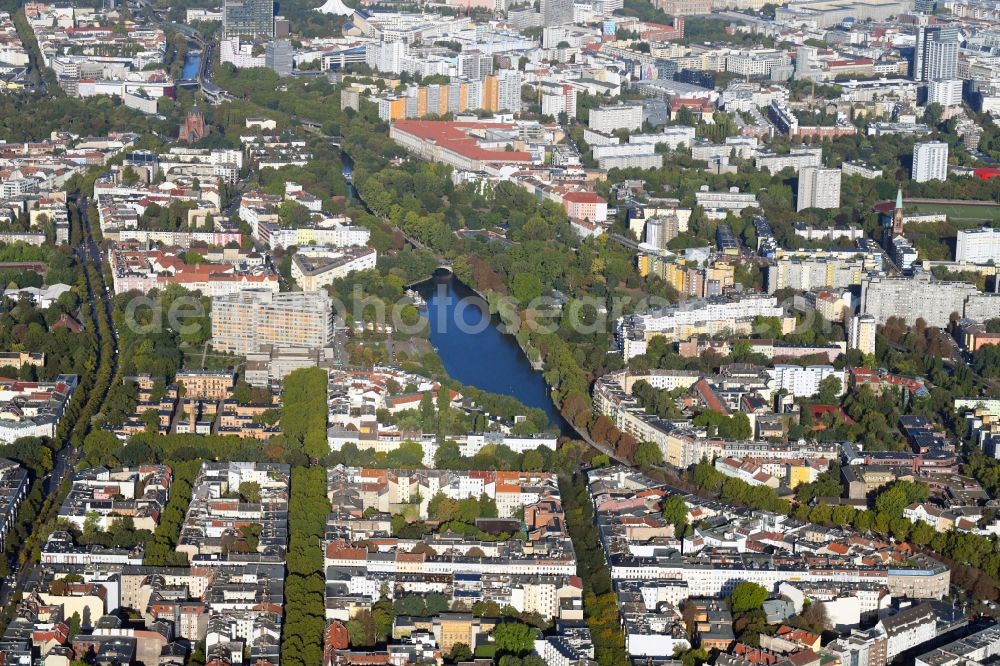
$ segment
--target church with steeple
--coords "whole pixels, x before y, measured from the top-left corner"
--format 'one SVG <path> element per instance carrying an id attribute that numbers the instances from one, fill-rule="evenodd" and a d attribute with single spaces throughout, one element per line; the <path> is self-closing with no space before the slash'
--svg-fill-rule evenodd
<path id="1" fill-rule="evenodd" d="M 883 209 L 881 216 L 881 224 L 883 228 L 883 244 L 887 249 L 891 249 L 893 239 L 903 235 L 904 223 L 903 197 L 901 188 L 898 188 L 894 209 L 893 207 L 891 215 L 887 209 Z"/>
<path id="2" fill-rule="evenodd" d="M 182 126 L 179 131 L 179 140 L 193 144 L 205 137 L 208 133 L 208 129 L 205 122 L 204 116 L 196 103 L 189 111 Z"/>

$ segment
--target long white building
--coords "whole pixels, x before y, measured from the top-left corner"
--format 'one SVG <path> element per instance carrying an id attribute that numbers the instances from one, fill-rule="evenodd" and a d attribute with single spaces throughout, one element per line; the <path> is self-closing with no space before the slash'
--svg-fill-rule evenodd
<path id="1" fill-rule="evenodd" d="M 845 385 L 843 371 L 837 370 L 832 365 L 815 365 L 803 367 L 798 365 L 788 364 L 779 364 L 768 370 L 774 379 L 774 388 L 784 390 L 797 397 L 812 397 L 819 392 L 821 382 L 828 377 L 833 376 L 841 381 L 841 394 Z"/>
<path id="2" fill-rule="evenodd" d="M 983 264 L 991 262 L 1000 263 L 1000 230 L 986 227 L 979 229 L 958 230 L 957 235 L 955 261 L 964 262 L 979 264 Z"/>
<path id="3" fill-rule="evenodd" d="M 588 126 L 593 130 L 609 134 L 619 129 L 637 130 L 642 127 L 643 108 L 638 105 L 618 105 L 601 107 L 590 111 Z"/>
<path id="4" fill-rule="evenodd" d="M 626 360 L 645 353 L 647 342 L 653 337 L 659 335 L 672 342 L 685 340 L 695 335 L 705 334 L 713 335 L 728 329 L 734 333 L 749 333 L 756 317 L 772 317 L 781 320 L 783 329 L 794 327 L 794 319 L 786 317 L 783 309 L 775 297 L 758 294 L 751 294 L 733 298 L 723 297 L 686 301 L 679 304 L 623 317 L 618 320 L 616 328 L 617 340 Z"/>

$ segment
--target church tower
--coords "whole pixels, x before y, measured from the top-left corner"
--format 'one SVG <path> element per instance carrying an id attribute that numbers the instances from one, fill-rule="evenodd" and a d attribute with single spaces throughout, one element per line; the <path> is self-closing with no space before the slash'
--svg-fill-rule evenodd
<path id="1" fill-rule="evenodd" d="M 195 143 L 205 137 L 208 133 L 203 114 L 196 103 L 189 111 L 179 132 L 179 140 L 191 143 Z"/>

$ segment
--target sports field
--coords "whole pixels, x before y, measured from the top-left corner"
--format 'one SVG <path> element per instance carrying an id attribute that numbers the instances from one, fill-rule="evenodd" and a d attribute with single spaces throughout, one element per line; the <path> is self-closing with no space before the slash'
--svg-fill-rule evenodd
<path id="1" fill-rule="evenodd" d="M 905 209 L 906 213 L 943 213 L 948 216 L 949 222 L 989 222 L 1000 220 L 1000 205 L 982 206 L 955 204 L 917 203 L 905 203 Z"/>

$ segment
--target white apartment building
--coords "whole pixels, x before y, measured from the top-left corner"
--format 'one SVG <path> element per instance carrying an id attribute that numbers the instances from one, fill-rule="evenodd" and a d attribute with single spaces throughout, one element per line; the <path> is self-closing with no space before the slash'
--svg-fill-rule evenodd
<path id="1" fill-rule="evenodd" d="M 793 319 L 786 319 L 783 308 L 773 296 L 747 295 L 740 298 L 728 298 L 724 297 L 686 301 L 681 304 L 623 317 L 617 321 L 616 336 L 626 360 L 645 353 L 647 341 L 657 335 L 662 335 L 669 341 L 681 341 L 700 334 L 714 335 L 725 329 L 735 332 L 749 332 L 755 317 L 776 317 L 782 320 L 784 329 L 786 322 L 794 323 Z"/>
<path id="2" fill-rule="evenodd" d="M 761 77 L 770 75 L 772 67 L 783 65 L 789 65 L 791 61 L 786 54 L 781 51 L 773 49 L 756 49 L 731 53 L 726 56 L 726 71 L 749 77 Z"/>
<path id="3" fill-rule="evenodd" d="M 897 266 L 903 271 L 907 271 L 911 270 L 918 257 L 917 251 L 910 241 L 903 236 L 898 236 L 892 239 L 894 260 Z"/>
<path id="4" fill-rule="evenodd" d="M 806 251 L 802 253 L 788 254 L 776 257 L 773 263 L 767 267 L 766 281 L 768 293 L 773 293 L 779 289 L 790 288 L 801 291 L 807 291 L 815 289 L 845 289 L 860 284 L 863 276 L 869 271 L 881 269 L 881 256 L 873 253 L 851 252 L 835 253 Z"/>
<path id="5" fill-rule="evenodd" d="M 936 141 L 916 143 L 913 152 L 912 179 L 917 182 L 926 182 L 932 180 L 946 180 L 948 171 L 948 147 L 947 143 Z"/>
<path id="6" fill-rule="evenodd" d="M 609 134 L 619 129 L 625 129 L 631 131 L 641 129 L 643 118 L 643 108 L 638 105 L 619 105 L 596 108 L 590 111 L 588 126 L 593 130 Z"/>
<path id="7" fill-rule="evenodd" d="M 862 162 L 845 162 L 841 165 L 841 169 L 844 175 L 857 175 L 867 179 L 875 179 L 880 178 L 883 174 L 883 169 L 874 167 Z"/>
<path id="8" fill-rule="evenodd" d="M 497 72 L 498 84 L 498 109 L 513 112 L 520 112 L 522 107 L 521 92 L 523 81 L 523 76 L 521 72 L 517 70 L 504 69 Z"/>
<path id="9" fill-rule="evenodd" d="M 663 132 L 654 134 L 635 134 L 629 136 L 629 144 L 641 144 L 666 145 L 672 150 L 689 146 L 695 141 L 695 128 L 688 126 L 669 126 L 664 128 Z"/>
<path id="10" fill-rule="evenodd" d="M 369 67 L 380 72 L 393 73 L 401 72 L 402 62 L 407 54 L 407 44 L 402 41 L 390 42 L 370 43 L 365 46 L 365 61 Z"/>
<path id="11" fill-rule="evenodd" d="M 291 276 L 305 292 L 320 290 L 337 280 L 346 277 L 352 272 L 375 269 L 377 260 L 377 250 L 366 247 L 336 248 L 325 246 L 308 246 L 299 249 L 292 259 Z"/>
<path id="12" fill-rule="evenodd" d="M 616 145 L 596 146 L 592 149 L 593 157 L 598 163 L 599 168 L 606 170 L 614 168 L 660 168 L 663 163 L 663 155 L 656 153 L 654 143 L 629 143 Z"/>
<path id="13" fill-rule="evenodd" d="M 945 107 L 956 106 L 962 104 L 962 99 L 963 81 L 961 79 L 953 78 L 951 79 L 937 79 L 933 80 L 928 83 L 928 93 L 927 104 L 936 103 Z"/>
<path id="14" fill-rule="evenodd" d="M 758 141 L 756 137 L 727 137 L 723 144 L 703 143 L 692 144 L 691 153 L 693 159 L 707 161 L 734 156 L 739 159 L 750 159 L 758 148 Z"/>
<path id="15" fill-rule="evenodd" d="M 262 346 L 315 348 L 329 346 L 333 340 L 335 315 L 329 295 L 322 291 L 285 292 L 276 294 L 267 290 L 246 290 L 213 300 L 211 314 L 213 349 L 242 355 L 258 351 Z"/>
<path id="16" fill-rule="evenodd" d="M 741 193 L 737 187 L 732 187 L 726 192 L 710 192 L 705 184 L 695 196 L 698 205 L 702 206 L 706 216 L 710 219 L 724 219 L 730 211 L 737 215 L 745 208 L 758 208 L 759 204 L 754 193 Z"/>
<path id="17" fill-rule="evenodd" d="M 1000 230 L 987 227 L 979 229 L 959 230 L 957 233 L 956 252 L 955 261 L 979 264 L 984 264 L 990 262 L 1000 263 Z"/>
<path id="18" fill-rule="evenodd" d="M 880 276 L 862 278 L 860 313 L 872 315 L 878 324 L 883 324 L 891 317 L 898 317 L 911 324 L 921 317 L 930 326 L 942 327 L 947 326 L 952 312 L 962 316 L 967 300 L 980 293 L 973 284 L 955 281 L 938 281 L 925 271 L 916 271 L 913 278 Z"/>
<path id="19" fill-rule="evenodd" d="M 759 152 L 755 158 L 755 165 L 757 169 L 766 170 L 773 176 L 786 168 L 791 168 L 797 172 L 806 167 L 822 167 L 822 148 L 804 148 L 784 153 Z"/>
<path id="20" fill-rule="evenodd" d="M 799 171 L 797 193 L 797 211 L 812 208 L 832 209 L 840 207 L 841 179 L 841 169 L 820 168 L 811 166 L 803 168 Z"/>
<path id="21" fill-rule="evenodd" d="M 847 321 L 847 337 L 848 349 L 857 349 L 864 354 L 875 354 L 876 319 L 869 314 L 851 316 Z"/>
<path id="22" fill-rule="evenodd" d="M 565 113 L 568 119 L 572 120 L 576 117 L 577 97 L 577 91 L 574 87 L 563 84 L 564 85 L 548 86 L 543 87 L 542 100 L 542 114 L 558 118 L 560 113 Z"/>
<path id="23" fill-rule="evenodd" d="M 816 365 L 804 367 L 798 365 L 784 364 L 776 364 L 773 369 L 768 369 L 768 373 L 773 377 L 773 389 L 787 391 L 796 397 L 811 397 L 817 394 L 820 388 L 820 382 L 830 376 L 837 377 L 841 382 L 841 394 L 845 386 L 843 371 L 837 370 L 832 365 Z"/>

